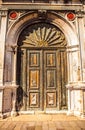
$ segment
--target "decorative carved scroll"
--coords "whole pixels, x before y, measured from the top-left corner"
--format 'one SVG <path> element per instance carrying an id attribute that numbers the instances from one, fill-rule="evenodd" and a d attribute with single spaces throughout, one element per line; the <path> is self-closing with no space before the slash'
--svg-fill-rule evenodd
<path id="1" fill-rule="evenodd" d="M 47 107 L 55 107 L 56 105 L 56 93 L 50 93 L 48 92 L 46 96 L 47 96 Z"/>
<path id="2" fill-rule="evenodd" d="M 38 93 L 30 93 L 30 107 L 39 107 L 39 97 Z"/>

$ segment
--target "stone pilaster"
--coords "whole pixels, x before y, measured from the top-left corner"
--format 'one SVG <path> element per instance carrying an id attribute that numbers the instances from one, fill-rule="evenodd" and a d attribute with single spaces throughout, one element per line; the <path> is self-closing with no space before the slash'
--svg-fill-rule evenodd
<path id="1" fill-rule="evenodd" d="M 80 47 L 80 51 L 81 65 L 80 69 L 81 71 L 81 80 L 84 81 L 85 81 L 85 41 L 84 37 L 85 33 L 84 24 L 84 11 L 78 11 L 77 14 L 78 30 L 78 35 Z"/>
<path id="2" fill-rule="evenodd" d="M 4 67 L 4 55 L 5 51 L 4 53 L 5 47 L 5 40 L 6 36 L 5 38 L 6 34 L 7 22 L 7 10 L 1 10 L 0 13 L 0 115 L 3 119 L 3 91 L 4 93 L 3 89 L 4 91 L 3 81 Z"/>
<path id="3" fill-rule="evenodd" d="M 72 114 L 78 116 L 85 117 L 85 102 L 84 104 L 85 100 L 85 82 L 78 82 L 74 83 L 71 83 L 66 86 L 68 89 L 68 113 L 66 114 L 71 115 Z"/>
<path id="4" fill-rule="evenodd" d="M 0 86 L 3 86 L 3 75 L 4 71 L 3 73 L 4 69 L 4 57 L 5 43 L 6 30 L 7 26 L 7 11 L 5 10 L 1 11 L 0 12 L 0 18 L 1 16 L 0 20 L 1 18 L 0 23 Z"/>
<path id="5" fill-rule="evenodd" d="M 13 86 L 12 91 L 12 107 L 11 116 L 16 116 L 17 115 L 16 108 L 16 95 L 17 87 L 19 86 Z"/>
<path id="6" fill-rule="evenodd" d="M 14 46 L 14 52 L 12 52 L 12 85 L 16 85 L 16 65 L 17 57 L 17 53 L 16 55 L 17 51 L 16 53 L 17 49 L 16 51 L 17 46 Z"/>
<path id="7" fill-rule="evenodd" d="M 80 61 L 79 52 L 79 47 L 77 44 L 76 46 L 72 46 L 67 48 L 67 54 L 68 68 L 68 83 L 73 82 L 81 81 L 80 80 L 80 66 L 79 59 Z"/>
<path id="8" fill-rule="evenodd" d="M 3 118 L 3 88 L 4 87 L 0 86 L 0 117 Z"/>
<path id="9" fill-rule="evenodd" d="M 73 115 L 73 112 L 71 108 L 71 89 L 68 89 L 68 110 L 67 115 Z"/>

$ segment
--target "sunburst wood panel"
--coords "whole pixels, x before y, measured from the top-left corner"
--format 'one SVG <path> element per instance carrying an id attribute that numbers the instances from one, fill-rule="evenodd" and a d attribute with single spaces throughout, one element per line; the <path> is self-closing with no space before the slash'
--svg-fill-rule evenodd
<path id="1" fill-rule="evenodd" d="M 40 23 L 42 24 L 35 24 L 31 27 L 28 27 L 27 33 L 26 37 L 25 35 L 23 42 L 22 40 L 23 46 L 23 47 L 26 46 L 33 47 L 31 46 L 36 47 L 46 47 L 50 46 L 48 47 L 61 46 L 66 46 L 67 43 L 66 42 L 65 37 L 61 30 L 60 31 L 57 27 L 53 26 L 50 24 Z M 29 29 L 30 32 L 28 32 Z"/>

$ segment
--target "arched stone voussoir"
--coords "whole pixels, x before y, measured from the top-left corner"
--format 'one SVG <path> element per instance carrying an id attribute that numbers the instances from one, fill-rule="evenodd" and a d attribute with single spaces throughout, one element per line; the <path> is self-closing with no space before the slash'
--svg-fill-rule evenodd
<path id="1" fill-rule="evenodd" d="M 31 21 L 38 18 L 38 14 L 35 12 L 29 12 L 31 13 L 27 13 L 14 22 L 10 27 L 7 32 L 6 41 L 7 44 L 17 44 L 17 41 L 19 36 L 21 32 L 26 26 L 27 24 L 33 22 Z"/>
<path id="2" fill-rule="evenodd" d="M 39 18 L 39 16 L 38 12 L 34 11 L 30 11 L 32 12 L 29 12 L 25 14 L 22 16 L 11 25 L 7 32 L 6 43 L 7 44 L 13 44 L 17 45 L 17 43 L 19 36 L 23 29 L 27 28 L 25 27 L 33 23 L 42 21 L 42 20 L 46 22 L 53 24 L 59 28 L 64 34 L 66 38 L 67 42 L 67 46 L 79 45 L 77 44 L 79 44 L 77 34 L 74 26 L 72 25 L 74 24 L 70 24 L 70 22 L 62 16 L 61 16 L 58 14 L 54 12 L 47 12 L 46 16 L 47 17 L 43 20 L 43 18 Z"/>

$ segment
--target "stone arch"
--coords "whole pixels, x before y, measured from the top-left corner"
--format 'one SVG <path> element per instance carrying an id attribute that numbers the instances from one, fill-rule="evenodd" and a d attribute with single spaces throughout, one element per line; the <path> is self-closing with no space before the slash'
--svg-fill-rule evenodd
<path id="1" fill-rule="evenodd" d="M 11 24 L 7 32 L 6 41 L 6 45 L 13 46 L 17 46 L 17 44 L 19 36 L 23 30 L 24 29 L 29 25 L 33 23 L 35 23 L 43 20 L 43 21 L 53 24 L 62 31 L 65 36 L 67 43 L 67 47 L 70 47 L 75 46 L 79 45 L 77 36 L 76 31 L 72 23 L 68 22 L 64 17 L 60 15 L 55 12 L 51 11 L 46 12 L 45 11 L 46 19 L 44 15 L 44 17 L 39 16 L 39 12 L 35 11 L 31 11 L 29 12 L 28 12 L 19 17 L 18 19 Z M 12 73 L 8 75 L 12 75 L 12 79 L 11 78 L 11 77 L 7 80 L 5 79 L 4 81 L 8 81 L 12 82 L 11 80 L 16 84 L 16 66 L 15 68 L 16 64 L 16 57 L 14 54 L 15 58 L 15 61 L 12 67 L 12 64 L 11 57 L 10 53 L 6 51 L 6 59 L 5 66 L 8 66 L 8 69 L 10 65 L 11 67 L 11 71 L 8 73 Z M 69 59 L 68 63 L 69 61 L 68 73 L 69 71 L 71 72 L 73 68 L 75 69 L 74 72 L 74 73 L 76 72 L 75 76 L 76 74 L 77 76 L 78 64 L 78 53 L 74 53 L 76 54 L 72 54 L 70 55 L 69 53 L 68 57 L 73 57 L 77 56 L 77 59 L 72 59 L 74 60 L 72 61 L 71 62 L 71 58 L 67 58 Z M 73 74 L 67 74 L 70 76 L 68 76 L 69 81 L 72 81 L 73 79 Z M 74 63 L 75 61 L 76 60 L 76 63 Z M 74 47 L 72 48 L 75 49 Z M 12 47 L 11 49 L 13 49 Z M 70 51 L 72 51 L 71 49 Z M 76 69 L 74 68 L 76 67 Z M 10 70 L 9 68 L 8 70 Z"/>
<path id="2" fill-rule="evenodd" d="M 31 11 L 33 12 L 29 12 L 25 14 L 15 21 L 14 22 L 9 28 L 7 32 L 6 43 L 7 44 L 13 44 L 17 45 L 18 38 L 23 29 L 27 26 L 28 26 L 28 24 L 40 21 L 41 20 L 43 19 L 39 19 L 39 16 L 37 12 Z M 68 47 L 69 46 L 76 45 L 80 44 L 78 42 L 77 34 L 76 36 L 76 30 L 75 30 L 73 25 L 66 20 L 66 19 L 54 12 L 47 12 L 45 21 L 51 23 L 55 25 L 60 29 L 61 29 L 61 30 L 64 34 L 67 40 Z"/>

